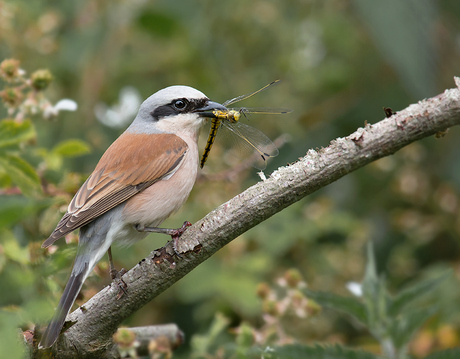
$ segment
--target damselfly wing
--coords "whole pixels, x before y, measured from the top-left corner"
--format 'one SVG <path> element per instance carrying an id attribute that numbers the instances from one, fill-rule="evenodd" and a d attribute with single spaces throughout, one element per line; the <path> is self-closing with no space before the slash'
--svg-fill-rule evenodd
<path id="1" fill-rule="evenodd" d="M 228 108 L 228 111 L 213 111 L 214 118 L 212 119 L 210 133 L 200 163 L 201 168 L 204 166 L 219 130 L 222 129 L 222 137 L 228 138 L 232 143 L 234 152 L 236 150 L 236 157 L 243 159 L 254 156 L 252 160 L 251 165 L 256 168 L 262 170 L 266 168 L 268 158 L 277 156 L 279 152 L 277 148 L 269 138 L 259 130 L 240 122 L 242 116 L 246 118 L 252 114 L 282 114 L 291 112 L 291 110 L 282 108 Z M 280 82 L 277 80 L 252 93 L 236 97 L 223 103 L 224 107 L 246 99 L 264 90 L 275 83 Z"/>

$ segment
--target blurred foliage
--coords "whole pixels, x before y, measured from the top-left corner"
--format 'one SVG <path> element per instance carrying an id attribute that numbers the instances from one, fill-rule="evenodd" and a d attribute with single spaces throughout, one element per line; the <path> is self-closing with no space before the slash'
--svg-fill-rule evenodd
<path id="1" fill-rule="evenodd" d="M 431 317 L 439 310 L 437 303 L 433 304 L 435 296 L 434 291 L 447 276 L 446 274 L 434 279 L 428 279 L 407 288 L 393 296 L 388 293 L 384 279 L 377 276 L 374 256 L 372 246 L 368 244 L 368 259 L 364 279 L 361 285 L 356 284 L 354 294 L 362 300 L 349 297 L 345 297 L 330 293 L 315 292 L 307 289 L 303 291 L 306 296 L 317 301 L 322 305 L 343 311 L 353 317 L 367 328 L 372 335 L 379 343 L 384 357 L 399 359 L 409 358 L 407 354 L 410 341 L 416 331 Z M 420 303 L 427 293 L 431 294 L 431 303 Z"/>
<path id="2" fill-rule="evenodd" d="M 231 322 L 225 317 L 218 313 L 206 335 L 195 335 L 192 340 L 192 358 L 205 358 L 209 357 L 226 358 L 316 358 L 358 359 L 362 358 L 377 359 L 381 358 L 398 359 L 408 359 L 409 346 L 415 333 L 419 331 L 423 324 L 440 309 L 436 300 L 437 294 L 434 290 L 451 275 L 448 272 L 440 276 L 423 280 L 402 290 L 393 296 L 389 294 L 383 277 L 377 275 L 372 244 L 368 244 L 368 260 L 362 284 L 352 283 L 349 287 L 355 297 L 337 295 L 333 293 L 313 291 L 307 288 L 300 273 L 293 269 L 286 271 L 284 275 L 276 280 L 276 284 L 271 286 L 265 282 L 259 285 L 257 292 L 262 302 L 262 314 L 263 324 L 258 328 L 244 322 L 230 330 L 236 335 L 236 340 L 232 342 L 224 338 Z M 342 311 L 347 314 L 357 323 L 368 330 L 380 346 L 382 356 L 375 354 L 378 350 L 375 346 L 367 345 L 368 351 L 351 349 L 339 344 L 332 345 L 307 345 L 298 335 L 302 332 L 301 327 L 320 314 L 320 305 Z M 431 354 L 430 358 L 442 358 L 460 354 L 460 350 L 450 351 L 441 350 Z"/>
<path id="3" fill-rule="evenodd" d="M 277 117 L 250 116 L 249 122 L 273 139 L 288 139 L 266 172 L 296 160 L 310 148 L 325 146 L 336 137 L 347 135 L 358 127 L 384 119 L 383 106 L 396 110 L 454 86 L 453 76 L 460 75 L 460 2 L 453 0 L 416 0 L 380 2 L 376 0 L 321 1 L 265 0 L 221 2 L 193 1 L 106 0 L 67 2 L 11 0 L 0 2 L 0 61 L 10 59 L 1 71 L 1 96 L 6 108 L 0 109 L 0 281 L 0 348 L 9 348 L 11 358 L 19 356 L 22 348 L 14 345 L 17 333 L 13 328 L 32 329 L 35 323 L 45 323 L 50 319 L 70 270 L 76 247 L 76 233 L 68 236 L 46 251 L 39 248 L 65 211 L 68 202 L 107 148 L 133 118 L 136 95 L 125 95 L 125 88 L 134 88 L 142 99 L 170 84 L 184 84 L 196 87 L 218 102 L 255 90 L 275 79 L 282 78 L 282 83 L 242 103 L 243 106 L 272 106 L 293 108 L 293 114 Z M 189 339 L 174 355 L 186 358 L 201 348 L 217 345 L 214 358 L 227 346 L 248 347 L 247 328 L 261 328 L 267 304 L 257 295 L 261 283 L 272 283 L 290 268 L 296 268 L 312 290 L 344 297 L 347 283 L 360 281 L 365 267 L 365 242 L 373 240 L 377 272 L 385 277 L 385 289 L 404 288 L 408 282 L 434 279 L 449 269 L 454 273 L 435 288 L 437 311 L 412 338 L 406 350 L 417 359 L 445 348 L 445 358 L 453 357 L 447 350 L 460 344 L 459 278 L 460 274 L 459 212 L 460 172 L 457 156 L 460 150 L 458 129 L 452 128 L 442 139 L 427 138 L 352 174 L 288 208 L 237 239 L 127 321 L 127 326 L 176 322 Z M 165 222 L 164 227 L 178 227 L 185 220 L 195 221 L 259 179 L 254 171 L 232 172 L 231 158 L 225 155 L 225 149 L 215 146 L 184 209 Z M 320 308 L 306 298 L 311 316 L 290 319 L 298 345 L 325 342 L 357 347 L 369 352 L 382 353 L 370 331 L 336 311 Z M 126 249 L 113 249 L 118 267 L 131 267 L 167 239 L 157 235 Z M 107 264 L 103 259 L 86 283 L 78 301 L 79 305 L 108 283 Z M 58 112 L 73 107 L 62 98 L 70 98 L 80 105 L 75 112 Z M 307 350 L 291 345 L 278 357 L 289 357 L 286 351 Z M 338 347 L 331 345 L 323 357 L 333 357 Z M 221 313 L 227 324 L 217 323 L 215 313 Z M 241 328 L 240 332 L 227 332 L 227 328 Z"/>

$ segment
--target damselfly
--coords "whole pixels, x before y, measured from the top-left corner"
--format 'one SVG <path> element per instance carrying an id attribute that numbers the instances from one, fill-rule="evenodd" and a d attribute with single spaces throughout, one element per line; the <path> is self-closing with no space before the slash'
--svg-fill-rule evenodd
<path id="1" fill-rule="evenodd" d="M 267 159 L 279 155 L 278 149 L 268 137 L 260 131 L 252 127 L 240 122 L 241 116 L 246 117 L 252 114 L 283 114 L 291 112 L 293 110 L 281 108 L 227 108 L 227 111 L 216 110 L 212 111 L 212 118 L 211 127 L 207 142 L 201 160 L 200 165 L 201 169 L 205 164 L 217 135 L 218 130 L 222 128 L 224 133 L 223 136 L 231 139 L 238 153 L 237 157 L 245 158 L 254 154 L 254 159 L 251 165 L 256 168 L 261 170 L 266 169 Z M 222 105 L 226 107 L 237 102 L 244 100 L 266 89 L 280 80 L 277 80 L 250 94 L 242 95 L 226 101 Z"/>

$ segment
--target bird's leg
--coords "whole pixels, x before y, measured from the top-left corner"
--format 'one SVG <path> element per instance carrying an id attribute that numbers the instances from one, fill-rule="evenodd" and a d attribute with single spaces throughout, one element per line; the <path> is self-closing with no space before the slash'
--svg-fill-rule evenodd
<path id="1" fill-rule="evenodd" d="M 150 227 L 146 227 L 139 224 L 135 225 L 135 229 L 141 232 L 149 232 L 166 234 L 171 236 L 173 241 L 173 247 L 174 251 L 178 257 L 181 257 L 177 249 L 178 241 L 180 237 L 185 231 L 188 227 L 192 225 L 189 221 L 185 221 L 182 226 L 181 228 L 175 229 L 164 228 Z"/>
<path id="2" fill-rule="evenodd" d="M 108 252 L 107 250 L 109 260 L 110 270 L 110 275 L 112 279 L 117 285 L 119 287 L 119 291 L 117 295 L 117 299 L 121 298 L 121 297 L 128 292 L 126 292 L 127 284 L 123 281 L 122 277 L 127 271 L 123 268 L 119 271 L 117 271 L 113 263 L 112 255 L 111 251 L 111 247 L 109 247 Z"/>

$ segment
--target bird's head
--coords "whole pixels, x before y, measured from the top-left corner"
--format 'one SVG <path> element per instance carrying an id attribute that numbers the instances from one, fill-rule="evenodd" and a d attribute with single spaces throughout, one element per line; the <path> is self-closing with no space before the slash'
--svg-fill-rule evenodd
<path id="1" fill-rule="evenodd" d="M 128 130 L 137 133 L 187 133 L 197 135 L 207 118 L 212 117 L 212 110 L 227 110 L 224 106 L 210 100 L 201 92 L 191 87 L 178 85 L 168 87 L 158 91 L 145 100 L 140 107 L 138 114 Z"/>

